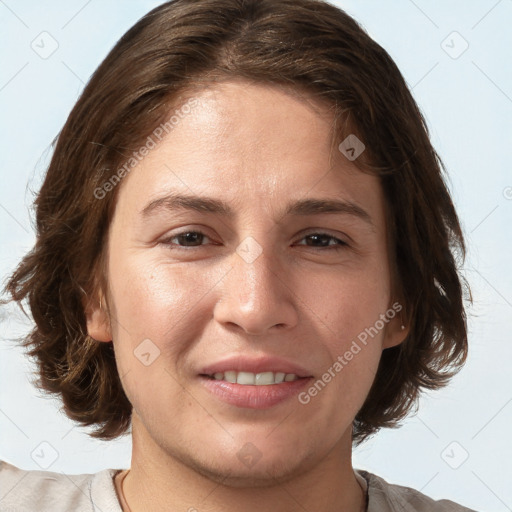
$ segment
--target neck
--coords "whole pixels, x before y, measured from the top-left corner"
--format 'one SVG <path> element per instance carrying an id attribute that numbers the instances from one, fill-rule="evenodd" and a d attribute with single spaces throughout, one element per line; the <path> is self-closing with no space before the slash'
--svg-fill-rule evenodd
<path id="1" fill-rule="evenodd" d="M 131 468 L 123 481 L 123 494 L 128 507 L 123 503 L 123 510 L 133 512 L 150 509 L 156 512 L 174 510 L 221 512 L 260 512 L 264 511 L 281 512 L 295 512 L 298 508 L 323 512 L 359 512 L 364 509 L 365 495 L 354 474 L 351 461 L 351 430 L 344 434 L 340 441 L 319 463 L 310 465 L 303 464 L 300 469 L 291 468 L 285 476 L 281 471 L 277 478 L 272 472 L 276 469 L 269 466 L 263 475 L 254 476 L 234 477 L 234 471 L 226 473 L 215 469 L 213 464 L 208 467 L 169 449 L 165 451 L 155 443 L 134 412 L 132 428 L 133 451 Z"/>

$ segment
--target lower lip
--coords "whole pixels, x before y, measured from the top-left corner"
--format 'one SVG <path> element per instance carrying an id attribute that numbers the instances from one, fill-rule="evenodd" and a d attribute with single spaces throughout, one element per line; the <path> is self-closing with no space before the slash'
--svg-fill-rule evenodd
<path id="1" fill-rule="evenodd" d="M 215 380 L 204 376 L 200 376 L 202 383 L 210 392 L 221 400 L 229 404 L 239 407 L 257 409 L 267 409 L 296 395 L 310 382 L 311 377 L 298 379 L 298 380 L 276 384 L 264 385 L 259 386 L 253 385 L 242 385 L 221 380 Z"/>

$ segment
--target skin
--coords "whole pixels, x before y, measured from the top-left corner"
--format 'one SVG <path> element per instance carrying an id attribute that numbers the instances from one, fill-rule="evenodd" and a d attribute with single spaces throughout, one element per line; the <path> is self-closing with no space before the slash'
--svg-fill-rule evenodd
<path id="1" fill-rule="evenodd" d="M 131 510 L 266 511 L 296 511 L 299 503 L 304 510 L 360 512 L 364 496 L 352 470 L 352 423 L 372 385 L 383 349 L 402 343 L 409 331 L 400 329 L 400 314 L 392 320 L 306 405 L 294 397 L 271 408 L 256 410 L 234 407 L 218 400 L 200 384 L 199 368 L 234 354 L 281 356 L 297 363 L 319 379 L 354 340 L 398 299 L 392 296 L 382 189 L 377 178 L 361 172 L 332 143 L 333 116 L 324 106 L 280 88 L 234 80 L 213 85 L 194 94 L 198 103 L 122 182 L 108 240 L 108 290 L 103 291 L 110 315 L 95 305 L 87 309 L 88 333 L 98 341 L 113 341 L 122 385 L 133 407 L 131 470 L 123 483 L 124 494 Z M 188 210 L 158 209 L 145 218 L 140 212 L 153 200 L 171 192 L 209 196 L 226 202 L 234 211 L 234 217 Z M 372 225 L 353 215 L 336 213 L 286 216 L 282 213 L 289 202 L 311 197 L 352 201 L 371 216 Z M 161 352 L 147 367 L 134 354 L 134 350 L 148 338 Z M 252 237 L 263 252 L 249 264 L 235 250 L 248 237 Z M 247 442 L 254 445 L 262 456 L 251 468 L 241 463 L 237 454 Z M 199 230 L 206 235 L 194 242 L 176 238 L 177 233 Z M 326 232 L 327 238 L 308 236 Z M 349 244 L 337 245 L 336 238 Z"/>

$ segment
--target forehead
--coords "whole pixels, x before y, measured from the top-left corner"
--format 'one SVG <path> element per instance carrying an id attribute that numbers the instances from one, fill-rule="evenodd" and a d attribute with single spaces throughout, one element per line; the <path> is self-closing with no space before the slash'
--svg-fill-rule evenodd
<path id="1" fill-rule="evenodd" d="M 183 192 L 218 197 L 238 208 L 244 209 L 257 205 L 264 205 L 267 210 L 294 199 L 319 196 L 342 199 L 366 206 L 377 218 L 382 216 L 382 200 L 380 186 L 377 178 L 362 172 L 337 149 L 333 131 L 334 115 L 326 105 L 318 103 L 297 91 L 242 81 L 232 81 L 209 86 L 193 94 L 194 106 L 176 117 L 172 130 L 134 169 L 123 181 L 120 200 L 139 212 L 152 200 L 156 199 L 166 192 Z"/>
<path id="2" fill-rule="evenodd" d="M 254 159 L 259 158 L 265 161 L 272 159 L 323 159 L 330 156 L 333 142 L 333 129 L 334 115 L 332 109 L 315 101 L 308 95 L 284 86 L 256 84 L 240 81 L 222 83 L 205 91 L 198 97 L 199 107 L 195 112 L 197 115 L 190 118 L 190 125 L 195 124 L 205 134 L 211 135 L 210 142 L 215 142 L 217 147 L 224 145 L 230 149 L 239 148 L 251 153 L 239 154 L 240 159 Z"/>

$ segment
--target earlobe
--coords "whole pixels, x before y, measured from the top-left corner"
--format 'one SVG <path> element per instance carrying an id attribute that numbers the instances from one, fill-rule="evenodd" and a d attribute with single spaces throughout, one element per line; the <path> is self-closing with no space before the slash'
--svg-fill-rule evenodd
<path id="1" fill-rule="evenodd" d="M 112 338 L 110 326 L 109 317 L 102 304 L 103 300 L 101 294 L 99 301 L 91 300 L 85 307 L 86 322 L 88 335 L 95 340 L 102 342 L 108 342 L 112 341 Z"/>
<path id="2" fill-rule="evenodd" d="M 401 317 L 396 317 L 391 320 L 387 326 L 383 343 L 383 349 L 392 347 L 397 346 L 404 342 L 408 336 L 410 332 L 410 326 L 405 324 Z"/>

